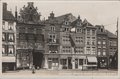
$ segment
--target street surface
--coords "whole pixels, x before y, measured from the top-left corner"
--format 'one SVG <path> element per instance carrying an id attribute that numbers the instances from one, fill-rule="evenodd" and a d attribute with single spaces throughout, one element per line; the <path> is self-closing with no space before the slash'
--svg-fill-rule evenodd
<path id="1" fill-rule="evenodd" d="M 7 71 L 7 72 L 2 74 L 2 76 L 10 75 L 19 76 L 25 75 L 25 76 L 29 75 L 27 76 L 117 76 L 118 74 L 117 75 L 118 71 L 114 70 L 100 69 L 99 70 L 95 70 L 91 71 L 92 70 L 87 71 L 73 70 L 35 70 L 35 72 L 33 75 L 32 70 L 23 70 L 11 71 Z"/>

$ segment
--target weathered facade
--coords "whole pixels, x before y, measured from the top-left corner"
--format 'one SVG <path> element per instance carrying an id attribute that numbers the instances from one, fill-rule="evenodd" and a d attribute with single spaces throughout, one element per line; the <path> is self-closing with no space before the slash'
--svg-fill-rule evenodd
<path id="1" fill-rule="evenodd" d="M 54 13 L 51 13 L 49 19 L 46 21 L 45 26 L 45 41 L 46 39 L 45 48 L 45 57 L 46 59 L 45 64 L 45 68 L 52 69 L 85 69 L 93 67 L 97 68 L 97 62 L 96 55 L 97 57 L 96 50 L 96 28 L 92 25 L 86 20 L 82 22 L 82 19 L 81 21 L 80 16 L 76 19 L 71 13 L 69 14 L 61 15 L 63 16 L 54 17 Z M 47 42 L 48 38 L 51 40 L 53 40 L 52 42 L 48 41 Z M 90 30 L 89 34 L 87 33 L 88 29 Z M 91 57 L 94 60 L 90 60 Z M 87 47 L 88 48 L 89 46 L 89 51 L 88 51 Z M 89 40 L 87 39 L 88 37 L 90 38 Z M 89 45 L 88 47 L 88 43 L 89 41 Z M 88 52 L 90 53 L 87 53 Z"/>
<path id="2" fill-rule="evenodd" d="M 2 67 L 3 71 L 8 70 L 15 70 L 16 68 L 16 27 L 15 29 L 16 25 L 16 21 L 15 18 L 12 13 L 12 12 L 7 10 L 7 3 L 3 3 L 3 12 L 2 27 Z"/>
<path id="3" fill-rule="evenodd" d="M 40 15 L 37 11 L 37 7 L 35 8 L 33 4 L 33 2 L 28 2 L 28 6 L 24 6 L 20 11 L 20 16 L 15 17 L 17 18 L 17 23 L 16 27 L 17 33 L 16 32 L 17 39 L 16 37 L 17 41 L 17 52 L 16 56 L 17 62 L 16 60 L 17 64 L 17 68 L 31 68 L 34 64 L 35 68 L 41 68 L 43 65 L 44 58 L 43 60 L 43 58 L 44 54 L 43 56 L 44 50 L 44 39 L 43 32 L 44 30 L 43 25 L 40 20 Z M 17 16 L 17 11 L 16 14 Z"/>
<path id="4" fill-rule="evenodd" d="M 98 68 L 103 68 L 101 69 L 106 68 L 107 70 L 108 66 L 109 52 L 108 49 L 108 36 L 106 31 L 104 27 L 105 26 L 100 25 L 96 25 L 97 31 L 97 54 L 98 64 Z"/>

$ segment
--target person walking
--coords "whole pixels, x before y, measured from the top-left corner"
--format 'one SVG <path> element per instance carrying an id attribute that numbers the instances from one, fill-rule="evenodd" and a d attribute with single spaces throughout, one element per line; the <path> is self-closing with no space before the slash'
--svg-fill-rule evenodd
<path id="1" fill-rule="evenodd" d="M 32 72 L 34 75 L 35 71 L 35 66 L 33 64 L 32 68 Z"/>

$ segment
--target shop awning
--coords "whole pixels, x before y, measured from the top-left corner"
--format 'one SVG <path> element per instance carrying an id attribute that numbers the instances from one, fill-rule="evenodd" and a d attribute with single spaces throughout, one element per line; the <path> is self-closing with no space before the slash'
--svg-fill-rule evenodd
<path id="1" fill-rule="evenodd" d="M 97 63 L 97 58 L 95 57 L 87 57 L 88 61 L 89 62 L 93 62 Z"/>
<path id="2" fill-rule="evenodd" d="M 15 62 L 16 62 L 15 59 L 15 57 L 2 57 L 2 62 L 12 62 L 10 63 Z"/>

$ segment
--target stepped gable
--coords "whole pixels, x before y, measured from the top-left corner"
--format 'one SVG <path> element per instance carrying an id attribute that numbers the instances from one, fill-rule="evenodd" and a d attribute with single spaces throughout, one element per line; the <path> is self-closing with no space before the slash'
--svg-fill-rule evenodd
<path id="1" fill-rule="evenodd" d="M 19 20 L 18 21 L 23 23 L 32 24 L 39 24 L 40 22 L 40 15 L 41 17 L 40 13 L 37 12 L 37 6 L 35 9 L 34 4 L 33 2 L 28 2 L 28 4 L 26 8 L 25 4 L 21 10 L 20 8 L 20 13 Z"/>

